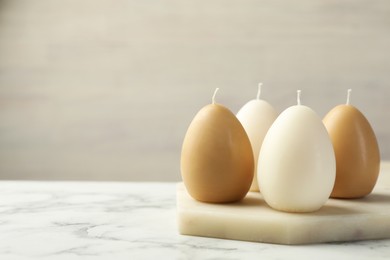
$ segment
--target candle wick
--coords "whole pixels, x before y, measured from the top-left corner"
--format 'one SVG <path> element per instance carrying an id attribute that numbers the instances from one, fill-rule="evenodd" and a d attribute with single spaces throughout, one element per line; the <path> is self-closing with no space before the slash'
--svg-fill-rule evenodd
<path id="1" fill-rule="evenodd" d="M 301 94 L 301 90 L 297 90 L 297 104 L 300 105 L 301 105 L 301 98 L 300 100 Z"/>
<path id="2" fill-rule="evenodd" d="M 263 84 L 264 83 L 259 83 L 258 85 L 257 100 L 259 100 L 261 95 L 261 88 Z"/>
<path id="3" fill-rule="evenodd" d="M 212 104 L 215 104 L 215 98 L 217 93 L 219 89 L 220 88 L 216 88 L 212 97 Z"/>
<path id="4" fill-rule="evenodd" d="M 346 105 L 350 105 L 350 100 L 352 89 L 348 89 L 347 96 L 347 98 Z"/>

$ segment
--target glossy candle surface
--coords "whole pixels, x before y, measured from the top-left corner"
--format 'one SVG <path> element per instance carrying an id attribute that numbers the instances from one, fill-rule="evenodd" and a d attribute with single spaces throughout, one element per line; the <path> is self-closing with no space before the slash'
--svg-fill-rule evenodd
<path id="1" fill-rule="evenodd" d="M 261 146 L 264 138 L 268 130 L 277 117 L 277 112 L 269 103 L 264 100 L 260 99 L 261 84 L 259 86 L 259 91 L 257 99 L 252 100 L 248 102 L 241 108 L 237 114 L 237 117 L 243 126 L 249 137 L 251 144 L 254 156 L 255 167 L 254 168 L 254 178 L 250 190 L 253 191 L 259 191 L 257 176 L 257 166 L 258 158 Z"/>
<path id="2" fill-rule="evenodd" d="M 324 117 L 323 121 L 328 131 L 334 147 L 336 158 L 336 178 L 334 187 L 331 196 L 337 198 L 358 198 L 368 195 L 373 189 L 376 183 L 380 169 L 380 158 L 379 147 L 373 130 L 370 124 L 364 115 L 354 106 L 348 104 L 336 106 Z"/>
<path id="3" fill-rule="evenodd" d="M 260 190 L 267 204 L 273 208 L 278 210 L 290 212 L 310 212 L 318 210 L 327 200 L 332 190 L 335 178 L 335 157 L 331 141 L 325 128 L 321 120 L 318 116 L 310 107 L 300 105 L 290 107 L 282 112 L 272 125 L 264 139 L 260 152 L 258 166 L 258 175 Z"/>
<path id="4" fill-rule="evenodd" d="M 181 172 L 183 180 L 188 192 L 194 199 L 205 202 L 218 203 L 234 202 L 242 199 L 248 193 L 253 177 L 254 159 L 249 139 L 243 127 L 234 114 L 224 106 L 217 104 L 210 104 L 201 109 L 194 118 L 189 127 L 185 136 L 182 148 L 181 161 Z"/>

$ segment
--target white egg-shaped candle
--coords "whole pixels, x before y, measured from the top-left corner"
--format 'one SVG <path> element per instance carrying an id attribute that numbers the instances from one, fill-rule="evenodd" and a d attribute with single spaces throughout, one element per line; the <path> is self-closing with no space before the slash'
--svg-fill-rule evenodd
<path id="1" fill-rule="evenodd" d="M 298 105 L 289 107 L 280 114 L 268 131 L 261 148 L 258 161 L 258 176 L 260 189 L 267 204 L 271 207 L 277 210 L 291 212 L 312 212 L 317 210 L 322 207 L 330 196 L 334 184 L 336 167 L 335 160 L 335 156 L 331 140 L 321 119 L 311 108 L 300 104 L 300 92 L 298 89 Z"/>
<path id="2" fill-rule="evenodd" d="M 264 100 L 260 99 L 261 89 L 262 83 L 259 83 L 258 89 L 257 98 L 250 101 L 245 104 L 237 113 L 237 117 L 243 126 L 250 140 L 251 145 L 253 152 L 255 165 L 254 170 L 254 178 L 250 190 L 253 191 L 259 191 L 257 176 L 257 162 L 261 146 L 264 138 L 268 130 L 277 117 L 277 112 L 269 103 Z"/>

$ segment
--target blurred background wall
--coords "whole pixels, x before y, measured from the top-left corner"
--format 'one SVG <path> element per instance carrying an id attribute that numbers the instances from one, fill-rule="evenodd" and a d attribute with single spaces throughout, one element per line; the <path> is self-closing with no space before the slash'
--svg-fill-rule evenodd
<path id="1" fill-rule="evenodd" d="M 364 113 L 371 123 L 377 135 L 383 159 L 390 159 L 390 129 L 389 116 L 390 102 L 390 0 L 304 0 L 296 1 L 250 0 L 187 1 L 173 0 L 0 0 L 0 179 L 65 179 L 178 181 L 180 177 L 180 148 L 187 127 L 198 110 L 210 102 L 214 89 L 219 86 L 217 101 L 227 106 L 235 113 L 243 104 L 256 96 L 258 82 L 264 82 L 262 96 L 281 111 L 296 102 L 296 89 L 302 89 L 302 103 L 312 107 L 322 118 L 333 106 L 345 102 L 348 88 L 352 88 L 352 103 Z"/>

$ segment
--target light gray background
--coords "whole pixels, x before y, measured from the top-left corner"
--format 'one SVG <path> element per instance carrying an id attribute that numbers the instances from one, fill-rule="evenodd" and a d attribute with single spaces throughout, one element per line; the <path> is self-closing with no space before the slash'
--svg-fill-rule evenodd
<path id="1" fill-rule="evenodd" d="M 353 88 L 352 103 L 364 113 L 371 123 L 377 135 L 383 159 L 390 159 L 389 109 L 390 87 L 390 1 L 349 0 L 302 0 L 298 1 L 230 0 L 210 1 L 188 0 L 131 0 L 127 1 L 97 0 L 0 0 L 0 179 L 81 179 L 110 180 L 179 180 L 180 147 L 187 127 L 198 110 L 209 102 L 215 87 L 221 88 L 216 99 L 236 113 L 243 104 L 256 96 L 258 81 L 264 82 L 262 97 L 275 106 L 279 112 L 296 102 L 296 89 L 302 89 L 302 103 L 312 107 L 322 118 L 333 106 L 345 102 L 347 88 Z"/>

